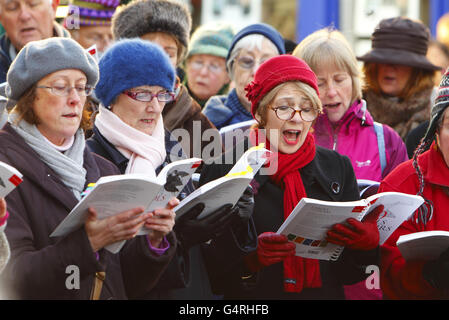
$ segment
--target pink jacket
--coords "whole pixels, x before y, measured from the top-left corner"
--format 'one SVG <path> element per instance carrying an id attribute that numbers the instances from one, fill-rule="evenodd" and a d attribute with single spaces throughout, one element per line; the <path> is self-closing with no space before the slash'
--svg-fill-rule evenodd
<path id="1" fill-rule="evenodd" d="M 342 118 L 337 122 L 334 128 L 325 113 L 319 116 L 314 126 L 315 131 L 314 134 L 317 145 L 334 150 L 349 157 L 352 163 L 357 179 L 364 179 L 380 181 L 399 164 L 408 160 L 405 144 L 398 134 L 390 127 L 386 125 L 382 125 L 385 144 L 385 153 L 386 165 L 382 173 L 381 168 L 377 136 L 374 127 L 374 122 L 372 117 L 366 108 L 366 103 L 362 100 L 358 100 L 350 107 Z"/>

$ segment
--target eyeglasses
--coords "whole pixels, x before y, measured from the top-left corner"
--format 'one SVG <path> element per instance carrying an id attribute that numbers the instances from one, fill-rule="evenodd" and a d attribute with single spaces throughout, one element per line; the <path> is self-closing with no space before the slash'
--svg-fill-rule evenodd
<path id="1" fill-rule="evenodd" d="M 223 67 L 218 64 L 214 63 L 207 63 L 207 65 L 204 61 L 198 60 L 193 60 L 190 62 L 190 66 L 195 70 L 202 70 L 204 66 L 207 66 L 207 69 L 211 72 L 215 74 L 217 74 L 223 71 L 224 69 Z"/>
<path id="2" fill-rule="evenodd" d="M 307 122 L 311 122 L 315 120 L 316 119 L 318 115 L 318 111 L 314 108 L 310 108 L 302 109 L 297 110 L 291 107 L 285 106 L 278 106 L 280 107 L 271 108 L 275 113 L 279 120 L 287 121 L 292 120 L 296 113 L 299 113 L 302 120 Z"/>
<path id="3" fill-rule="evenodd" d="M 58 96 L 65 97 L 69 95 L 73 89 L 76 91 L 79 96 L 87 96 L 91 95 L 94 89 L 94 88 L 89 86 L 85 86 L 81 85 L 83 86 L 77 86 L 73 87 L 67 86 L 37 86 L 36 88 L 50 89 L 51 93 Z"/>
<path id="4" fill-rule="evenodd" d="M 236 59 L 236 60 L 239 66 L 243 68 L 244 69 L 253 69 L 256 64 L 257 60 L 254 59 L 250 57 L 244 57 L 246 56 Z M 266 58 L 258 61 L 258 66 L 259 66 L 267 60 L 270 58 Z"/>
<path id="5" fill-rule="evenodd" d="M 155 94 L 152 93 L 148 91 L 141 91 L 137 92 L 127 91 L 122 92 L 134 100 L 135 100 L 143 102 L 149 102 L 153 100 L 153 98 L 158 98 L 156 99 L 160 102 L 168 102 L 172 101 L 176 98 L 175 97 L 174 93 L 166 91 L 162 91 Z"/>

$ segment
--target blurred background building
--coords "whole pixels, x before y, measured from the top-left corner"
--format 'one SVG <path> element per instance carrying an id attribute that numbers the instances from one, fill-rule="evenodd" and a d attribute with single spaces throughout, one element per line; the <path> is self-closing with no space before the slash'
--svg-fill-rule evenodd
<path id="1" fill-rule="evenodd" d="M 198 25 L 213 21 L 224 21 L 232 23 L 237 30 L 249 24 L 257 22 L 266 22 L 277 28 L 286 39 L 298 42 L 311 33 L 323 27 L 332 26 L 341 30 L 352 44 L 357 54 L 362 54 L 369 50 L 370 44 L 370 36 L 378 22 L 382 19 L 401 15 L 420 20 L 429 26 L 433 37 L 449 45 L 449 0 L 177 0 L 187 3 L 192 13 L 193 21 L 192 32 Z M 67 0 L 62 0 L 58 16 L 64 16 Z M 121 2 L 126 4 L 130 0 L 126 0 Z"/>

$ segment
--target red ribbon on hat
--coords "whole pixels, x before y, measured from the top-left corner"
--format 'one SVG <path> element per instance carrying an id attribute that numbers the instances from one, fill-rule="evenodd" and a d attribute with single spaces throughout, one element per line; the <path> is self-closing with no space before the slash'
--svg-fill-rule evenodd
<path id="1" fill-rule="evenodd" d="M 249 101 L 253 101 L 258 97 L 261 92 L 263 88 L 262 86 L 255 82 L 251 82 L 245 87 L 246 95 Z"/>

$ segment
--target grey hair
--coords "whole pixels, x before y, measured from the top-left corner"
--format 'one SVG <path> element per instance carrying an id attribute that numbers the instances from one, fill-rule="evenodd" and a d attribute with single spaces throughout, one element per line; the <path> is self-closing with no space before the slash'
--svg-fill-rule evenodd
<path id="1" fill-rule="evenodd" d="M 230 78 L 234 81 L 234 61 L 243 49 L 250 50 L 256 48 L 262 50 L 263 39 L 270 40 L 264 36 L 260 34 L 251 34 L 243 38 L 238 41 L 233 48 L 226 63 L 227 70 Z M 279 55 L 279 51 L 275 45 L 270 41 L 267 42 L 271 45 Z"/>

